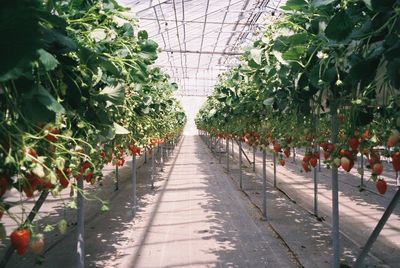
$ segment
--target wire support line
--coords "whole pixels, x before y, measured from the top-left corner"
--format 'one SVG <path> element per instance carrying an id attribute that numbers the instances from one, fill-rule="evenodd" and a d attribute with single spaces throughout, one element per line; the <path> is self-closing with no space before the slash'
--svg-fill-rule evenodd
<path id="1" fill-rule="evenodd" d="M 223 27 L 224 27 L 224 23 L 226 20 L 227 15 L 230 7 L 231 3 L 232 0 L 229 0 L 227 11 L 225 12 L 222 22 L 217 38 L 217 39 L 213 48 L 213 53 L 210 58 L 208 65 L 208 67 L 210 66 L 213 59 L 214 55 L 215 52 L 221 35 Z"/>
<path id="2" fill-rule="evenodd" d="M 176 7 L 175 0 L 173 0 L 173 6 L 175 21 L 177 36 L 179 47 L 180 50 L 182 50 L 180 37 L 177 19 Z M 182 75 L 185 75 L 185 72 L 183 68 L 184 68 L 182 54 L 180 54 L 181 70 L 182 68 Z M 183 82 L 183 86 L 185 89 L 185 82 Z"/>
<path id="3" fill-rule="evenodd" d="M 187 22 L 181 24 L 182 26 L 189 23 L 203 18 L 207 15 L 211 15 L 219 12 L 222 11 L 228 7 L 226 6 L 223 7 L 218 9 L 210 12 L 208 14 L 202 15 L 191 20 Z M 242 3 L 242 0 L 240 0 L 231 4 L 232 6 L 238 4 Z M 178 27 L 173 27 L 166 30 L 167 31 L 173 30 Z M 157 36 L 159 34 L 156 34 L 149 37 L 151 39 Z"/>
<path id="4" fill-rule="evenodd" d="M 202 32 L 202 37 L 200 47 L 200 51 L 202 51 L 204 42 L 204 35 L 207 24 L 207 20 L 208 14 L 209 4 L 210 0 L 207 0 L 207 3 L 205 13 L 204 22 Z M 201 54 L 199 52 L 197 67 L 198 69 L 200 66 Z M 197 77 L 197 74 L 196 75 Z"/>

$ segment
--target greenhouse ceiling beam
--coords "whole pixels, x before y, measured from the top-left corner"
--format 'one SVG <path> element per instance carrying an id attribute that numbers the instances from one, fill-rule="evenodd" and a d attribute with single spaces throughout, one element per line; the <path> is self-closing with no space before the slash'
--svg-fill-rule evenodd
<path id="1" fill-rule="evenodd" d="M 162 39 L 165 47 L 167 46 L 166 41 L 164 35 L 161 31 L 161 25 L 158 19 L 158 15 L 157 11 L 155 7 L 153 7 L 153 9 L 155 16 L 156 16 L 159 29 L 159 31 L 161 34 Z M 172 64 L 170 57 L 170 56 L 171 55 L 167 54 L 169 64 L 170 64 L 171 71 L 174 73 L 173 67 Z"/>
<path id="2" fill-rule="evenodd" d="M 225 71 L 229 68 L 228 67 L 224 68 L 207 68 L 199 67 L 201 68 L 191 67 L 187 67 L 187 69 L 200 70 L 217 71 Z M 164 65 L 156 65 L 157 67 L 164 68 L 169 68 L 172 66 Z"/>
<path id="3" fill-rule="evenodd" d="M 220 27 L 218 34 L 217 39 L 213 48 L 213 52 L 215 52 L 218 45 L 219 40 L 221 35 L 223 31 L 224 24 L 229 10 L 231 3 L 232 0 L 229 0 L 227 9 L 224 15 L 221 26 Z M 210 67 L 210 66 L 215 54 L 212 54 L 210 58 L 209 62 L 207 66 Z"/>
<path id="4" fill-rule="evenodd" d="M 208 13 L 209 14 L 205 14 L 208 15 L 209 15 L 217 13 L 226 9 L 228 7 L 226 6 L 221 8 Z M 191 21 L 182 23 L 181 25 L 186 24 L 190 22 L 192 22 L 205 17 L 205 15 L 201 15 L 202 16 L 197 17 L 192 20 Z M 243 2 L 241 1 L 243 0 L 239 0 L 233 3 L 231 4 L 233 5 Z M 165 30 L 168 31 L 175 29 L 177 27 L 173 27 L 171 28 Z M 158 35 L 159 34 L 156 34 L 149 37 L 151 39 Z"/>
<path id="5" fill-rule="evenodd" d="M 138 13 L 137 14 L 150 9 L 154 8 L 163 4 L 169 1 L 170 0 L 166 0 L 161 2 L 160 2 L 154 5 L 153 4 L 152 6 L 150 1 L 150 6 L 141 10 L 140 10 L 134 13 Z"/>
<path id="6" fill-rule="evenodd" d="M 178 26 L 177 17 L 176 7 L 175 0 L 173 0 L 173 7 L 175 20 L 177 36 L 179 47 L 180 50 L 182 50 L 181 43 L 180 35 Z M 185 72 L 184 67 L 182 54 L 180 54 L 180 59 L 181 65 L 182 75 L 185 75 Z M 185 83 L 183 86 L 185 87 Z"/>
<path id="7" fill-rule="evenodd" d="M 207 24 L 212 24 L 219 25 L 223 24 L 224 25 L 236 25 L 236 22 L 225 22 L 207 21 Z M 196 21 L 182 20 L 178 20 L 179 23 L 183 23 L 186 24 L 193 23 L 202 24 L 205 22 L 201 21 Z M 142 20 L 155 21 L 158 20 L 154 18 L 140 17 L 137 19 Z M 175 20 L 165 19 L 161 19 L 158 21 L 163 22 L 175 22 Z M 237 25 L 246 25 L 246 23 L 240 23 Z M 261 25 L 260 23 L 259 25 Z"/>
<path id="8" fill-rule="evenodd" d="M 180 53 L 199 54 L 215 54 L 232 56 L 236 56 L 244 54 L 242 52 L 226 51 L 205 51 L 187 50 L 183 50 L 167 49 L 163 49 L 162 52 L 175 53 Z M 198 69 L 200 68 L 196 68 L 194 69 Z"/>
<path id="9" fill-rule="evenodd" d="M 204 50 L 203 49 L 204 39 L 205 30 L 207 25 L 208 12 L 210 0 L 207 0 L 207 3 L 205 13 L 204 22 L 201 37 L 200 51 Z M 200 52 L 198 56 L 197 68 L 201 67 L 200 66 L 201 56 Z"/>
<path id="10" fill-rule="evenodd" d="M 184 50 L 187 50 L 186 33 L 186 26 L 187 25 L 183 24 L 183 32 L 184 36 L 183 40 L 184 46 Z M 185 5 L 183 0 L 182 0 L 181 5 L 182 3 L 182 20 L 185 21 Z M 185 62 L 185 74 L 187 77 L 187 56 L 188 55 L 184 54 Z M 178 21 L 176 18 L 176 23 L 178 23 Z"/>
<path id="11" fill-rule="evenodd" d="M 233 31 L 237 31 L 238 26 L 241 18 L 242 18 L 243 14 L 243 12 L 241 12 L 238 17 L 238 19 L 235 25 L 234 24 L 234 28 Z M 225 44 L 225 46 L 228 46 L 232 39 L 235 34 L 233 33 L 232 33 L 229 38 Z M 246 10 L 246 9 L 248 5 L 250 0 L 246 0 L 244 4 L 242 9 L 245 10 Z M 222 57 L 221 57 L 218 62 L 218 64 L 221 64 L 222 60 Z M 226 52 L 226 48 L 225 47 L 224 52 Z"/>

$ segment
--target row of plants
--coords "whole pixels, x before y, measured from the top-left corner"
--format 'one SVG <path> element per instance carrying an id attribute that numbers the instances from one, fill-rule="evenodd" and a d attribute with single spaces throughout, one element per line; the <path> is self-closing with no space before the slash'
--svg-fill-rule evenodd
<path id="1" fill-rule="evenodd" d="M 70 1 L 36 0 L 19 0 L 0 2 L 0 59 L 0 220 L 4 213 L 16 222 L 19 228 L 11 233 L 11 241 L 19 256 L 26 253 L 31 239 L 32 251 L 38 254 L 44 247 L 40 230 L 29 222 L 24 223 L 27 216 L 24 206 L 28 199 L 43 191 L 49 191 L 54 196 L 58 196 L 63 189 L 69 187 L 75 196 L 78 190 L 76 181 L 83 180 L 95 186 L 102 180 L 102 169 L 108 162 L 121 167 L 127 154 L 139 155 L 144 147 L 151 148 L 179 136 L 186 121 L 186 117 L 180 104 L 173 94 L 177 87 L 159 68 L 152 66 L 157 58 L 158 44 L 149 39 L 146 31 L 138 29 L 137 22 L 130 11 L 113 0 L 74 0 Z M 10 212 L 11 205 L 7 200 L 8 193 L 19 191 L 22 214 Z M 66 230 L 66 221 L 62 220 L 58 225 L 63 234 Z M 1 240 L 6 236 L 4 225 L 0 223 Z M 106 202 L 102 200 L 103 210 L 107 210 Z"/>
<path id="2" fill-rule="evenodd" d="M 220 77 L 214 91 L 197 115 L 196 122 L 198 128 L 220 138 L 233 138 L 248 142 L 252 146 L 258 146 L 262 149 L 269 148 L 280 156 L 279 163 L 285 165 L 284 156 L 289 157 L 292 147 L 306 148 L 302 166 L 305 172 L 311 171 L 317 164 L 322 149 L 325 163 L 329 166 L 340 167 L 349 172 L 353 167 L 359 153 L 363 154 L 368 160 L 366 167 L 372 170 L 372 178 L 381 194 L 386 192 L 387 183 L 380 177 L 383 171 L 382 156 L 390 157 L 395 172 L 400 171 L 400 117 L 400 1 L 392 0 L 381 1 L 373 0 L 288 0 L 282 8 L 284 12 L 280 18 L 266 27 L 263 34 L 244 52 L 239 66 L 233 68 Z M 364 170 L 359 168 L 358 172 L 362 174 Z"/>

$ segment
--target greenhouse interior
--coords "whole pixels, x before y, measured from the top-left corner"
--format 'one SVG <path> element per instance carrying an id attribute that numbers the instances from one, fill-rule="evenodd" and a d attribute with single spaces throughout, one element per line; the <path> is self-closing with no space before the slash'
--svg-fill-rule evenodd
<path id="1" fill-rule="evenodd" d="M 0 268 L 53 267 L 163 267 L 167 268 L 190 267 L 289 267 L 400 267 L 400 53 L 400 0 L 0 0 L 0 221 Z"/>

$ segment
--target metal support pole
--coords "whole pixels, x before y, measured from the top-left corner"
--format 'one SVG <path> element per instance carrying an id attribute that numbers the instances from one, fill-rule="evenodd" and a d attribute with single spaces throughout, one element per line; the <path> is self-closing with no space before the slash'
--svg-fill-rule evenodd
<path id="1" fill-rule="evenodd" d="M 132 158 L 132 178 L 131 176 L 132 182 L 132 191 L 133 197 L 132 201 L 133 211 L 133 216 L 137 215 L 136 214 L 137 204 L 137 195 L 136 191 L 137 185 L 136 168 L 136 157 L 133 153 Z"/>
<path id="2" fill-rule="evenodd" d="M 276 176 L 276 154 L 274 151 L 273 156 L 273 167 L 274 171 L 273 184 L 275 188 L 277 187 Z"/>
<path id="3" fill-rule="evenodd" d="M 115 176 L 115 190 L 116 192 L 119 188 L 119 168 L 118 163 L 116 163 Z"/>
<path id="4" fill-rule="evenodd" d="M 144 162 L 146 165 L 147 161 L 147 145 L 144 149 Z"/>
<path id="5" fill-rule="evenodd" d="M 263 181 L 263 216 L 266 221 L 267 218 L 267 195 L 266 188 L 267 184 L 266 173 L 266 152 L 267 151 L 263 150 L 263 165 L 262 163 L 263 173 L 262 177 Z"/>
<path id="6" fill-rule="evenodd" d="M 239 141 L 239 183 L 240 189 L 243 189 L 243 182 L 242 165 L 242 143 L 240 139 Z"/>
<path id="7" fill-rule="evenodd" d="M 234 142 L 232 137 L 232 150 L 231 151 L 232 155 L 232 159 L 236 158 L 234 156 Z"/>
<path id="8" fill-rule="evenodd" d="M 297 148 L 293 147 L 293 163 L 296 163 L 296 149 Z"/>
<path id="9" fill-rule="evenodd" d="M 340 268 L 340 244 L 339 221 L 339 207 L 338 184 L 338 168 L 336 165 L 332 165 L 332 225 L 332 239 L 333 253 L 332 268 Z M 337 108 L 335 100 L 331 99 L 331 108 L 330 106 L 331 112 L 331 140 L 333 144 L 337 143 L 338 130 L 337 113 Z"/>
<path id="10" fill-rule="evenodd" d="M 155 153 L 154 149 L 156 148 L 152 148 L 152 152 L 151 167 L 152 171 L 151 169 L 151 186 L 152 190 L 154 188 L 154 184 L 155 170 L 156 166 L 155 168 Z"/>
<path id="11" fill-rule="evenodd" d="M 361 175 L 360 180 L 360 190 L 363 190 L 364 188 L 364 159 L 363 152 L 361 152 L 360 167 L 361 174 L 359 175 Z"/>
<path id="12" fill-rule="evenodd" d="M 218 141 L 218 146 L 219 160 L 219 164 L 221 164 L 222 156 L 222 145 L 221 147 L 222 143 L 221 141 L 221 146 Z"/>
<path id="13" fill-rule="evenodd" d="M 227 139 L 226 142 L 226 149 L 227 163 L 227 170 L 229 173 L 229 139 Z"/>
<path id="14" fill-rule="evenodd" d="M 160 158 L 161 172 L 165 171 L 164 170 L 164 157 L 163 150 L 164 144 L 161 144 L 160 149 Z"/>
<path id="15" fill-rule="evenodd" d="M 256 146 L 253 146 L 253 172 L 255 172 L 256 163 L 255 162 L 256 148 Z"/>
<path id="16" fill-rule="evenodd" d="M 388 206 L 371 235 L 364 246 L 362 251 L 358 257 L 353 267 L 354 268 L 364 267 L 362 266 L 363 262 L 365 258 L 370 250 L 373 244 L 376 240 L 387 221 L 395 208 L 397 204 L 400 199 L 400 188 L 399 188 L 394 196 Z"/>
<path id="17" fill-rule="evenodd" d="M 320 147 L 317 143 L 317 151 L 319 156 L 318 161 L 318 172 L 321 172 L 321 152 Z"/>
<path id="18" fill-rule="evenodd" d="M 318 180 L 317 172 L 317 168 L 315 167 L 313 171 L 314 190 L 314 214 L 317 218 L 318 216 L 318 183 L 317 178 Z"/>
<path id="19" fill-rule="evenodd" d="M 85 266 L 85 250 L 84 229 L 84 210 L 85 212 L 84 206 L 84 202 L 83 193 L 84 187 L 83 180 L 84 180 L 83 176 L 80 176 L 77 183 L 78 188 L 77 195 L 77 233 L 77 265 L 76 267 L 80 268 L 84 268 Z"/>

